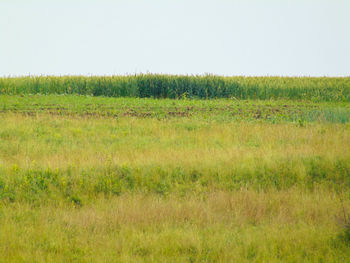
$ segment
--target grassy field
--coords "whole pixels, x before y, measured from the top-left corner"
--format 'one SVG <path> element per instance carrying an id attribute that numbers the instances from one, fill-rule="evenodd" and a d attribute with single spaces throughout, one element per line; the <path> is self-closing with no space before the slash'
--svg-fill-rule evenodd
<path id="1" fill-rule="evenodd" d="M 27 92 L 7 92 L 0 96 L 0 262 L 350 262 L 350 106 L 346 99 L 279 98 L 262 100 L 229 98 L 205 100 L 189 98 L 185 94 L 181 100 L 168 99 L 96 97 L 84 95 L 31 95 Z"/>

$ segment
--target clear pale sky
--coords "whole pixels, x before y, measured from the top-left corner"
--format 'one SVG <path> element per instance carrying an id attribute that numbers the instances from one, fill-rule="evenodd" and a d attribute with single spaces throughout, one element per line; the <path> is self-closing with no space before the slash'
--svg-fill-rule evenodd
<path id="1" fill-rule="evenodd" d="M 148 0 L 56 0 L 0 0 L 0 76 L 37 75 L 74 75 L 78 74 L 99 75 L 146 73 L 192 74 L 249 75 L 318 76 L 350 76 L 350 0 Z"/>

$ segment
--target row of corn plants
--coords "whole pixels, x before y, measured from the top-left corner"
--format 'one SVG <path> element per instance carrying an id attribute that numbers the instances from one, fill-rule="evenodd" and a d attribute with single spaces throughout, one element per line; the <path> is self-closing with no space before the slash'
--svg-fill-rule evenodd
<path id="1" fill-rule="evenodd" d="M 117 76 L 42 76 L 10 77 L 0 78 L 0 94 L 76 94 L 97 96 L 120 97 L 142 97 L 165 98 L 229 98 L 233 97 L 237 99 L 285 99 L 302 100 L 325 101 L 350 101 L 350 77 L 341 78 L 313 77 L 227 77 L 211 75 L 186 76 L 179 75 L 141 74 L 139 75 Z"/>

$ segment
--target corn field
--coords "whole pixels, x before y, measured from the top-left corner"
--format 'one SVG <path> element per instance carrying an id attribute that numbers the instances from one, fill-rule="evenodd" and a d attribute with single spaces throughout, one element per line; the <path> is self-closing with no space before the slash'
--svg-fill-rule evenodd
<path id="1" fill-rule="evenodd" d="M 60 77 L 52 76 L 39 76 L 17 77 L 0 78 L 0 94 L 7 94 L 11 95 L 22 94 L 75 94 L 112 97 L 132 97 L 171 98 L 175 99 L 184 98 L 199 98 L 203 99 L 220 98 L 253 99 L 267 100 L 268 99 L 284 99 L 301 100 L 324 101 L 337 101 L 350 102 L 350 78 L 304 77 L 225 77 L 212 75 L 196 76 L 166 75 L 150 74 L 139 74 L 141 75 L 118 76 L 64 76 Z"/>

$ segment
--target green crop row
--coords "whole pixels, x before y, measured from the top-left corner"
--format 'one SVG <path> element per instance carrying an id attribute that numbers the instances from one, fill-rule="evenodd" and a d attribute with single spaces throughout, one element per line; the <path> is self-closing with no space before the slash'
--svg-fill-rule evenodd
<path id="1" fill-rule="evenodd" d="M 350 101 L 350 78 L 332 78 L 322 77 L 318 78 L 310 77 L 226 77 L 210 75 L 199 76 L 164 75 L 150 74 L 140 75 L 118 76 L 64 76 L 60 77 L 52 76 L 37 76 L 0 78 L 0 94 L 76 94 L 113 97 L 142 97 L 165 98 L 224 98 L 233 97 L 239 99 L 283 99 L 302 100 L 325 101 Z"/>

